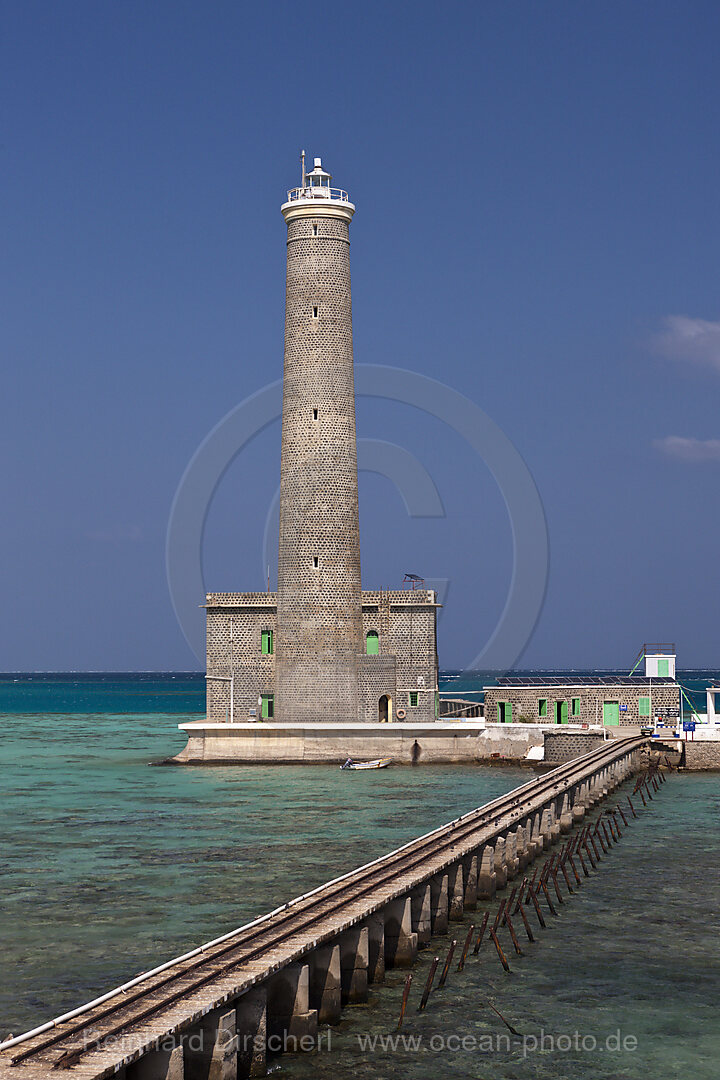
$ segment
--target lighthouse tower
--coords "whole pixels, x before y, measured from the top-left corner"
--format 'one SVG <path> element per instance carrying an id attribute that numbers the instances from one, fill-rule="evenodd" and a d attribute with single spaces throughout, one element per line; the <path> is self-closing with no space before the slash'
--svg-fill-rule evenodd
<path id="1" fill-rule="evenodd" d="M 287 259 L 278 578 L 277 592 L 207 593 L 207 732 L 217 732 L 217 725 L 296 724 L 414 721 L 425 724 L 438 716 L 436 622 L 437 596 L 414 574 L 412 589 L 361 590 L 357 464 L 349 246 L 349 228 L 355 209 L 346 192 L 330 186 L 332 178 L 316 157 L 313 170 L 306 174 L 303 155 L 302 179 L 281 207 L 287 226 Z M 276 753 L 287 760 L 282 735 Z M 226 753 L 217 746 L 200 754 Z M 238 759 L 228 743 L 227 757 Z M 308 753 L 322 752 L 313 742 Z M 336 753 L 346 753 L 344 741 Z"/>
<path id="2" fill-rule="evenodd" d="M 331 716 L 340 721 L 357 719 L 359 670 L 363 641 L 349 240 L 349 226 L 355 210 L 346 192 L 330 186 L 332 178 L 316 157 L 312 171 L 305 174 L 304 161 L 301 187 L 291 190 L 281 209 L 287 225 L 287 262 L 275 675 L 276 713 L 285 722 L 308 722 Z"/>

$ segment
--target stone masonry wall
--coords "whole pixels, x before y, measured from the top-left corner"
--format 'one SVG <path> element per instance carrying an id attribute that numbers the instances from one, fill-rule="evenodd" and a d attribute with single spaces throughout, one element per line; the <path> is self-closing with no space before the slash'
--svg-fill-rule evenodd
<path id="1" fill-rule="evenodd" d="M 603 743 L 604 737 L 602 733 L 564 733 L 560 731 L 544 731 L 544 759 L 546 763 L 560 764 L 572 760 L 595 749 Z"/>
<path id="2" fill-rule="evenodd" d="M 512 702 L 512 721 L 552 723 L 555 719 L 555 703 L 562 700 L 568 702 L 568 721 L 573 722 L 603 724 L 603 702 L 612 701 L 627 706 L 626 711 L 620 711 L 620 726 L 642 726 L 650 723 L 650 718 L 639 716 L 639 698 L 650 696 L 649 683 L 644 685 L 585 685 L 568 683 L 565 687 L 560 685 L 523 687 L 510 686 L 488 687 L 485 691 L 485 707 L 484 714 L 487 722 L 496 722 L 498 718 L 498 702 Z M 666 716 L 669 710 L 679 710 L 679 690 L 676 684 L 652 684 L 651 706 L 653 716 Z M 571 715 L 571 702 L 573 698 L 580 698 L 580 715 Z M 539 699 L 547 699 L 547 716 L 539 717 Z"/>
<path id="3" fill-rule="evenodd" d="M 412 592 L 399 591 L 381 594 L 375 591 L 363 591 L 363 647 L 368 630 L 379 634 L 379 656 L 367 656 L 364 650 L 356 659 L 359 671 L 358 714 L 349 719 L 378 722 L 380 697 L 385 693 L 392 699 L 392 720 L 398 720 L 397 709 L 404 708 L 408 722 L 429 722 L 435 720 L 435 692 L 437 687 L 436 612 L 434 591 L 416 590 Z M 274 593 L 209 593 L 207 597 L 207 714 L 209 720 L 223 722 L 229 718 L 230 675 L 234 675 L 234 698 L 233 717 L 236 722 L 246 721 L 256 707 L 259 694 L 275 694 L 275 720 L 287 722 L 279 711 L 276 689 L 275 654 L 262 656 L 261 635 L 264 630 L 273 630 L 275 646 L 277 625 Z M 310 721 L 343 719 L 333 701 L 321 705 L 319 698 Z M 418 706 L 410 705 L 410 691 L 418 693 Z"/>
<path id="4" fill-rule="evenodd" d="M 430 722 L 436 719 L 435 698 L 438 676 L 438 663 L 436 645 L 436 619 L 435 594 L 431 589 L 382 593 L 363 591 L 363 640 L 371 630 L 379 635 L 379 657 L 369 657 L 366 670 L 371 669 L 372 661 L 387 656 L 395 656 L 396 679 L 393 703 L 393 719 L 397 719 L 397 711 L 400 707 L 406 711 L 406 720 L 414 722 Z M 377 720 L 377 701 L 364 704 L 367 710 L 362 719 Z M 418 706 L 410 706 L 410 691 L 418 693 Z"/>
<path id="5" fill-rule="evenodd" d="M 230 718 L 230 683 L 227 678 L 219 679 L 214 676 L 234 676 L 234 694 L 233 717 L 235 722 L 248 721 L 252 710 L 257 710 L 259 694 L 274 694 L 274 655 L 261 655 L 261 635 L 266 629 L 276 633 L 276 612 L 266 603 L 270 594 L 259 594 L 265 602 L 265 606 L 243 606 L 239 608 L 207 607 L 207 720 L 222 722 Z"/>
<path id="6" fill-rule="evenodd" d="M 278 712 L 288 721 L 301 722 L 324 716 L 352 720 L 358 715 L 358 674 L 362 627 L 356 439 L 348 220 L 335 216 L 335 208 L 318 203 L 308 215 L 288 219 L 287 248 L 287 273 L 283 391 L 276 682 Z"/>

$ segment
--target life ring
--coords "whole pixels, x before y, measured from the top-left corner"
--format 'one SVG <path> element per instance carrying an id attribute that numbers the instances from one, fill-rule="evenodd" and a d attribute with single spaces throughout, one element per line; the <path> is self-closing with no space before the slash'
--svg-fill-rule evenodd
<path id="1" fill-rule="evenodd" d="M 399 720 L 403 720 L 406 717 L 407 713 L 405 709 L 401 707 L 397 709 L 396 715 Z"/>

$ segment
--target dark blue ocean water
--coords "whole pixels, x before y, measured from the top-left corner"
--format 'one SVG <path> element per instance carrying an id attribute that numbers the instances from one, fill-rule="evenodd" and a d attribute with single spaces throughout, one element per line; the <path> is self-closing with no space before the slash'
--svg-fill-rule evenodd
<path id="1" fill-rule="evenodd" d="M 152 713 L 186 714 L 203 712 L 205 707 L 205 678 L 202 672 L 148 673 L 16 673 L 0 674 L 0 713 Z M 482 700 L 482 687 L 496 683 L 493 672 L 460 672 L 447 670 L 440 675 L 440 693 Z M 677 673 L 697 710 L 705 711 L 705 687 L 718 679 L 718 671 L 692 670 Z M 610 674 L 602 671 L 584 671 L 571 674 Z M 560 671 L 548 671 L 541 674 L 566 674 Z M 539 674 L 536 670 L 516 674 Z"/>
<path id="2" fill-rule="evenodd" d="M 0 849 L 2 966 L 0 985 L 0 1035 L 26 1029 L 161 961 L 234 927 L 312 887 L 486 801 L 528 779 L 520 767 L 448 766 L 349 774 L 331 766 L 154 768 L 149 763 L 177 752 L 186 741 L 176 725 L 203 712 L 204 678 L 191 674 L 0 676 L 3 842 Z M 711 775 L 675 776 L 607 865 L 573 902 L 573 917 L 564 917 L 501 979 L 489 953 L 465 970 L 420 1018 L 413 1010 L 406 1023 L 409 1034 L 485 1037 L 506 1030 L 486 1006 L 488 998 L 526 1035 L 582 1033 L 602 1041 L 618 1031 L 637 1040 L 637 1049 L 605 1054 L 546 1049 L 526 1057 L 519 1047 L 494 1051 L 364 1050 L 357 1036 L 387 1034 L 394 1026 L 403 975 L 392 972 L 367 1006 L 347 1010 L 335 1034 L 332 1055 L 281 1059 L 275 1070 L 287 1076 L 328 1080 L 453 1077 L 567 1080 L 715 1079 L 719 1074 L 720 940 L 714 930 L 720 897 L 717 874 L 720 857 L 720 777 Z M 445 686 L 454 693 L 476 692 L 483 680 L 448 678 Z M 697 691 L 717 673 L 690 673 Z M 420 986 L 430 957 L 425 953 L 414 977 Z"/>

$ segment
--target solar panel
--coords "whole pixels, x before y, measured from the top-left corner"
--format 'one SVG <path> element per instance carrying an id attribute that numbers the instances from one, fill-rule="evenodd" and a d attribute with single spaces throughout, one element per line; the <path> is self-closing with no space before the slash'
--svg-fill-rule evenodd
<path id="1" fill-rule="evenodd" d="M 514 687 L 573 686 L 648 686 L 651 681 L 653 685 L 658 684 L 673 685 L 675 681 L 672 677 L 653 677 L 652 680 L 643 676 L 603 675 L 575 675 L 569 673 L 562 675 L 534 676 L 502 676 L 497 678 L 497 685 L 507 687 Z"/>

